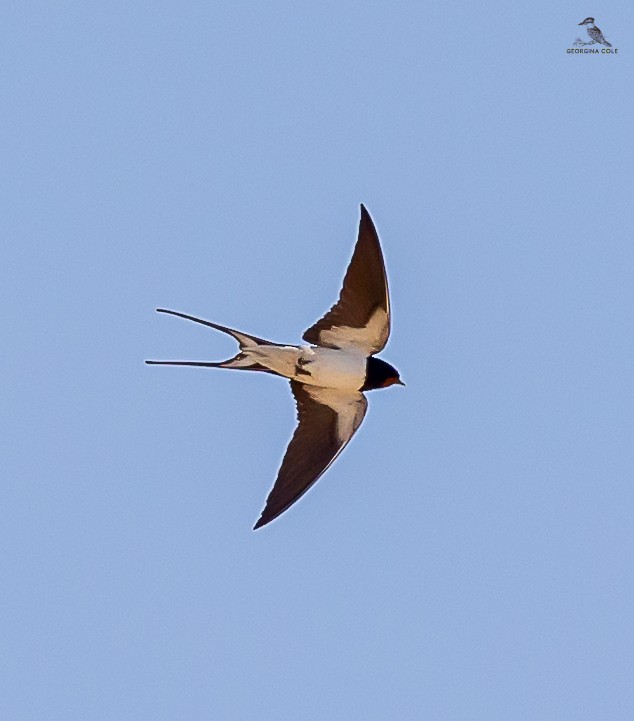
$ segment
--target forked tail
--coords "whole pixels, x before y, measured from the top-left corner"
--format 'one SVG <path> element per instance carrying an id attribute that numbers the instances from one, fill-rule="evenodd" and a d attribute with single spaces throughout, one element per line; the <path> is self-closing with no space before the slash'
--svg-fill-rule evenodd
<path id="1" fill-rule="evenodd" d="M 275 346 L 280 345 L 270 341 L 246 334 L 236 330 L 186 314 L 166 309 L 157 309 L 157 312 L 168 314 L 183 318 L 212 328 L 232 336 L 238 343 L 241 351 L 235 356 L 222 362 L 192 361 L 164 361 L 146 360 L 146 364 L 161 365 L 171 365 L 241 369 L 246 370 L 256 370 L 266 372 L 274 372 L 252 360 L 242 351 L 262 345 L 270 345 Z"/>

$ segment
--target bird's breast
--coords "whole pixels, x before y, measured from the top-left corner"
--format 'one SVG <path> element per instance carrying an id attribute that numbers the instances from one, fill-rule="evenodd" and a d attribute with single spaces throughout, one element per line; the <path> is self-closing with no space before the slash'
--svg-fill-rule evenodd
<path id="1" fill-rule="evenodd" d="M 366 356 L 362 353 L 318 347 L 303 347 L 298 361 L 294 380 L 311 385 L 349 391 L 357 391 L 364 385 L 366 371 Z"/>

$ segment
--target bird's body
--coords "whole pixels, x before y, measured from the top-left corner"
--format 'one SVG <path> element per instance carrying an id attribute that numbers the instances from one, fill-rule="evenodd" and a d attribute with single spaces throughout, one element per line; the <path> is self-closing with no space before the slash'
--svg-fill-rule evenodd
<path id="1" fill-rule="evenodd" d="M 197 322 L 233 336 L 239 343 L 239 353 L 223 362 L 191 361 L 146 361 L 151 364 L 186 365 L 267 372 L 289 379 L 298 410 L 298 424 L 263 513 L 255 528 L 261 527 L 278 516 L 303 495 L 334 461 L 361 424 L 367 408 L 364 392 L 402 382 L 395 368 L 374 356 L 387 343 L 390 327 L 389 295 L 383 259 L 376 231 L 368 213 L 362 205 L 359 237 L 344 282 L 339 300 L 327 314 L 303 334 L 308 345 L 284 345 L 260 338 L 186 314 L 164 309 L 158 311 Z"/>
<path id="2" fill-rule="evenodd" d="M 604 37 L 601 31 L 594 23 L 594 18 L 588 17 L 578 25 L 585 25 L 589 36 L 592 42 L 589 44 L 595 43 L 599 43 L 604 45 L 608 47 L 612 47 L 611 43 L 608 42 Z"/>
<path id="3" fill-rule="evenodd" d="M 360 390 L 364 383 L 366 368 L 366 359 L 362 352 L 353 349 L 341 350 L 311 346 L 258 346 L 242 351 L 247 360 L 252 360 L 279 375 L 305 384 L 348 391 Z"/>

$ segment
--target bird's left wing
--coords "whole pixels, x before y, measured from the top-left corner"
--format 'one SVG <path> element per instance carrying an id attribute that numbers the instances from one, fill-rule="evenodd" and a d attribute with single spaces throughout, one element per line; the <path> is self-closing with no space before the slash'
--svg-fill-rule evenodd
<path id="1" fill-rule="evenodd" d="M 279 516 L 301 497 L 319 478 L 335 460 L 350 440 L 362 422 L 367 409 L 367 400 L 361 392 L 341 392 L 291 381 L 291 388 L 297 404 L 298 424 L 286 452 L 275 483 L 269 495 L 261 516 L 254 528 L 260 528 Z"/>

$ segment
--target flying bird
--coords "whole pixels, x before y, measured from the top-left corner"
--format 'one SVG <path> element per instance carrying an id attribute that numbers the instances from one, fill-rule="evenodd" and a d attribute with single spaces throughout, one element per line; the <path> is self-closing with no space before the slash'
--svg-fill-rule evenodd
<path id="1" fill-rule="evenodd" d="M 604 37 L 601 31 L 594 23 L 594 18 L 589 17 L 577 25 L 583 25 L 587 26 L 587 32 L 592 42 L 589 44 L 595 43 L 599 43 L 604 45 L 608 47 L 612 47 L 611 43 L 608 42 Z"/>
<path id="2" fill-rule="evenodd" d="M 296 402 L 298 423 L 263 511 L 253 529 L 263 527 L 288 509 L 319 479 L 341 453 L 363 421 L 367 408 L 366 391 L 403 383 L 397 370 L 387 362 L 374 356 L 386 346 L 390 331 L 390 300 L 385 266 L 377 232 L 368 211 L 362 204 L 357 243 L 345 276 L 339 298 L 333 307 L 302 335 L 306 345 L 288 345 L 276 343 L 183 313 L 160 308 L 156 311 L 187 319 L 230 335 L 239 343 L 239 351 L 235 356 L 222 362 L 192 361 L 145 361 L 149 364 L 195 366 L 247 370 L 271 373 L 288 379 Z"/>

